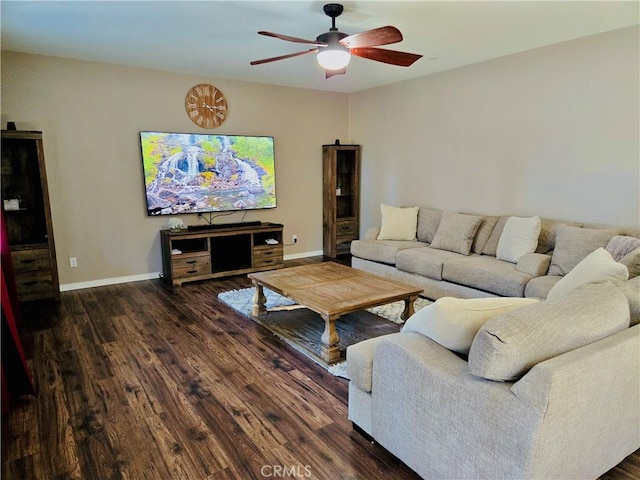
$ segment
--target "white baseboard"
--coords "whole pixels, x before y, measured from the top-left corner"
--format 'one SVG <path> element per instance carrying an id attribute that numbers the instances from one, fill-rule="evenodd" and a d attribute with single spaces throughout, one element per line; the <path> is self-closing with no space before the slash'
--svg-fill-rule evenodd
<path id="1" fill-rule="evenodd" d="M 139 281 L 143 280 L 156 279 L 160 277 L 161 272 L 152 272 L 150 273 L 119 277 L 110 278 L 65 284 L 60 284 L 60 292 L 103 286 Z"/>
<path id="2" fill-rule="evenodd" d="M 128 276 L 110 278 L 65 284 L 60 285 L 60 292 L 89 288 L 98 287 L 145 280 L 156 279 L 160 278 L 161 272 L 152 272 L 148 273 Z M 284 260 L 290 260 L 314 256 L 324 255 L 322 251 L 316 251 L 312 252 L 306 252 L 284 256 Z"/>

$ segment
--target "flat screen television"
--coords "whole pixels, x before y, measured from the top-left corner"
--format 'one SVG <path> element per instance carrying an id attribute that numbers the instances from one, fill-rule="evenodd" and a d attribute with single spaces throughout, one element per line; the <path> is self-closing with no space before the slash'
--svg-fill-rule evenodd
<path id="1" fill-rule="evenodd" d="M 147 210 L 149 216 L 276 208 L 274 141 L 273 137 L 261 136 L 180 133 L 142 131 L 140 136 Z"/>

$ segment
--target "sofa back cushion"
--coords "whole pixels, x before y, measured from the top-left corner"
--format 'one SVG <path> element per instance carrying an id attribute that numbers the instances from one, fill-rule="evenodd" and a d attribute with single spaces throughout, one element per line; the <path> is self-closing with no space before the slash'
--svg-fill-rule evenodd
<path id="1" fill-rule="evenodd" d="M 517 379 L 538 363 L 599 340 L 628 327 L 630 322 L 629 304 L 624 294 L 611 282 L 583 285 L 557 300 L 548 300 L 494 317 L 483 325 L 474 339 L 469 352 L 469 367 L 472 374 L 491 380 L 508 381 Z"/>
<path id="2" fill-rule="evenodd" d="M 477 254 L 481 254 L 495 227 L 500 217 L 498 216 L 484 216 L 472 245 L 472 252 Z"/>
<path id="3" fill-rule="evenodd" d="M 542 218 L 541 221 L 541 230 L 536 251 L 536 253 L 548 253 L 553 251 L 555 247 L 556 239 L 557 227 L 562 224 L 571 226 L 582 227 L 582 223 L 560 221 Z"/>
<path id="4" fill-rule="evenodd" d="M 438 229 L 431 244 L 432 248 L 440 249 L 455 252 L 464 255 L 469 255 L 473 241 L 483 218 L 482 216 L 469 215 L 448 211 L 444 211 Z"/>
<path id="5" fill-rule="evenodd" d="M 482 250 L 482 255 L 496 256 L 497 246 L 503 230 L 507 220 L 508 220 L 509 216 L 500 216 L 497 221 L 491 233 Z"/>
<path id="6" fill-rule="evenodd" d="M 557 228 L 555 249 L 554 249 L 548 274 L 553 275 L 565 275 L 589 254 L 601 247 L 605 247 L 609 241 L 619 230 L 611 229 L 583 228 L 561 224 Z"/>
<path id="7" fill-rule="evenodd" d="M 431 243 L 432 242 L 440 223 L 443 211 L 441 210 L 432 209 L 421 207 L 419 209 L 418 216 L 417 239 L 421 242 Z"/>

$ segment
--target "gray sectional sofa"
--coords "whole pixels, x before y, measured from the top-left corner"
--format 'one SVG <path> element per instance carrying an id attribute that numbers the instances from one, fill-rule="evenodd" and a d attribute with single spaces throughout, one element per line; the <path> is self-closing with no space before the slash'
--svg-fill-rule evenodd
<path id="1" fill-rule="evenodd" d="M 506 313 L 488 321 L 474 338 L 468 359 L 462 358 L 427 336 L 414 332 L 403 332 L 370 339 L 347 348 L 347 367 L 349 378 L 349 419 L 425 479 L 593 479 L 612 468 L 640 447 L 640 325 L 629 327 L 629 310 L 625 297 L 612 282 L 585 285 L 558 300 L 547 300 Z"/>
<path id="2" fill-rule="evenodd" d="M 435 299 L 445 296 L 468 298 L 495 296 L 545 298 L 553 286 L 581 260 L 599 247 L 606 247 L 611 238 L 617 235 L 640 236 L 638 232 L 612 227 L 592 227 L 577 223 L 543 219 L 535 251 L 524 255 L 515 263 L 498 259 L 496 255 L 501 235 L 509 216 L 490 216 L 468 215 L 422 207 L 418 209 L 416 235 L 414 240 L 378 239 L 381 228 L 375 227 L 368 230 L 363 239 L 351 243 L 352 267 L 405 282 L 423 288 L 424 297 Z M 455 226 L 442 234 L 437 249 L 432 243 L 437 238 L 443 217 L 461 219 L 456 228 L 456 221 L 450 222 Z M 464 235 L 468 251 L 455 239 Z"/>
<path id="3" fill-rule="evenodd" d="M 426 297 L 439 300 L 412 315 L 399 333 L 369 339 L 347 348 L 347 370 L 349 378 L 349 420 L 425 479 L 595 479 L 640 447 L 640 241 L 635 233 L 548 220 L 538 222 L 539 233 L 528 252 L 511 256 L 503 237 L 512 234 L 509 217 L 484 217 L 420 208 L 415 211 L 416 230 L 385 228 L 384 209 L 382 227 L 369 230 L 364 239 L 352 242 L 352 266 L 422 287 Z M 595 281 L 583 281 L 594 270 L 615 274 Z"/>

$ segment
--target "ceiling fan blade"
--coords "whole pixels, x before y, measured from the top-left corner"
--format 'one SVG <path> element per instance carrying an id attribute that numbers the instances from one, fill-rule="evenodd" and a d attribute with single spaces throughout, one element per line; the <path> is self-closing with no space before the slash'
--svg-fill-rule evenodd
<path id="1" fill-rule="evenodd" d="M 396 27 L 390 26 L 386 26 L 354 34 L 340 40 L 339 43 L 348 48 L 369 47 L 374 46 L 385 45 L 395 43 L 402 41 L 403 37 L 400 31 Z"/>
<path id="2" fill-rule="evenodd" d="M 422 57 L 422 55 L 405 52 L 369 47 L 363 47 L 359 48 L 354 48 L 350 49 L 350 53 L 353 55 L 380 62 L 394 65 L 407 67 L 411 65 L 416 61 Z"/>
<path id="3" fill-rule="evenodd" d="M 331 78 L 332 76 L 344 74 L 346 73 L 346 67 L 343 68 L 338 70 L 325 70 L 325 75 L 326 79 Z"/>
<path id="4" fill-rule="evenodd" d="M 298 43 L 310 44 L 321 45 L 325 46 L 328 45 L 324 42 L 320 42 L 316 40 L 308 40 L 290 36 L 275 33 L 266 31 L 259 31 L 258 34 L 272 37 L 287 41 Z"/>
<path id="5" fill-rule="evenodd" d="M 250 65 L 257 65 L 271 62 L 290 58 L 307 54 L 312 53 L 318 52 L 317 48 L 305 51 L 288 54 L 275 57 L 267 58 L 250 62 Z"/>

